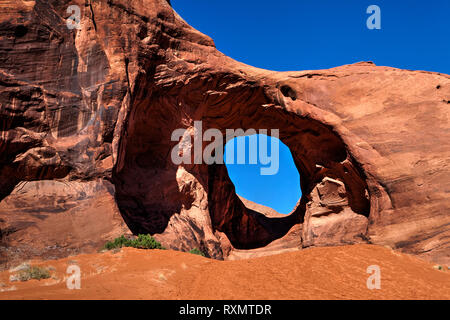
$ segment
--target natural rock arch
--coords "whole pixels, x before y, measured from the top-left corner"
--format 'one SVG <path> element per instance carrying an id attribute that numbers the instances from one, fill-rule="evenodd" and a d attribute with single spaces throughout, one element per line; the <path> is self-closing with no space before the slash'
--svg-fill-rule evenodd
<path id="1" fill-rule="evenodd" d="M 54 257 L 95 250 L 108 240 L 128 231 L 122 220 L 122 215 L 133 232 L 152 232 L 170 248 L 188 250 L 197 246 L 215 258 L 243 257 L 252 250 L 276 251 L 304 246 L 329 245 L 362 241 L 388 246 L 441 263 L 449 263 L 450 209 L 449 125 L 450 75 L 382 67 L 366 62 L 318 71 L 279 72 L 255 68 L 230 59 L 215 48 L 213 40 L 189 26 L 171 7 L 167 0 L 123 1 L 92 1 L 89 7 L 81 0 L 74 0 L 69 3 L 81 7 L 81 29 L 69 30 L 66 25 L 68 1 L 13 1 L 10 6 L 0 8 L 0 180 L 0 264 L 32 257 Z M 170 134 L 175 128 L 189 128 L 194 120 L 202 120 L 207 128 L 280 128 L 280 139 L 292 150 L 299 171 L 303 173 L 302 188 L 304 197 L 294 214 L 284 220 L 268 219 L 252 212 L 250 203 L 245 207 L 235 195 L 224 166 L 175 166 L 169 162 Z"/>
<path id="2" fill-rule="evenodd" d="M 131 107 L 130 116 L 119 148 L 117 169 L 114 176 L 118 204 L 125 219 L 134 233 L 153 233 L 167 245 L 180 249 L 200 245 L 212 256 L 223 258 L 223 252 L 219 249 L 224 243 L 213 235 L 219 230 L 236 249 L 250 249 L 262 247 L 284 236 L 296 225 L 303 225 L 302 237 L 298 238 L 297 246 L 305 245 L 351 243 L 367 240 L 367 228 L 370 209 L 369 190 L 364 173 L 338 134 L 329 127 L 316 120 L 287 111 L 285 105 L 296 100 L 285 96 L 286 84 L 268 89 L 257 83 L 249 83 L 240 77 L 233 80 L 217 78 L 213 80 L 202 77 L 202 81 L 214 85 L 202 87 L 202 94 L 194 89 L 199 87 L 196 81 L 190 80 L 190 84 L 163 90 L 178 93 L 171 95 L 159 93 L 158 88 L 153 88 L 151 96 L 146 96 L 146 103 L 140 101 Z M 301 187 L 304 196 L 294 212 L 286 217 L 270 218 L 245 206 L 234 191 L 234 187 L 228 176 L 225 165 L 174 165 L 170 158 L 171 150 L 177 142 L 170 141 L 172 131 L 181 127 L 189 128 L 198 120 L 203 121 L 203 129 L 216 128 L 223 132 L 227 129 L 280 129 L 280 138 L 291 150 L 298 170 L 303 173 Z M 195 237 L 199 232 L 210 237 L 206 242 Z M 202 96 L 207 91 L 207 96 L 201 103 L 195 100 Z M 290 88 L 287 92 L 294 96 L 295 91 Z M 225 87 L 219 93 L 216 87 Z M 202 221 L 194 225 L 195 220 Z"/>

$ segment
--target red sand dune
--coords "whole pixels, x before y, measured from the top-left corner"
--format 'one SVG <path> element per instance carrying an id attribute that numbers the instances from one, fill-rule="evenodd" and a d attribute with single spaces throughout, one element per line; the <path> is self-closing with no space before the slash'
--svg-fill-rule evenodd
<path id="1" fill-rule="evenodd" d="M 117 252 L 110 252 L 73 256 L 65 259 L 45 261 L 32 261 L 31 265 L 52 266 L 52 279 L 38 281 L 32 280 L 25 282 L 10 282 L 8 277 L 12 274 L 8 271 L 0 273 L 0 299 L 450 299 L 450 271 L 445 267 L 443 271 L 435 270 L 431 264 L 412 256 L 399 253 L 385 247 L 370 245 L 353 245 L 347 246 L 314 248 L 295 252 L 290 252 L 261 258 L 233 261 L 219 261 L 205 258 L 192 254 L 167 250 L 142 250 L 131 248 L 125 248 Z M 78 264 L 82 270 L 81 290 L 68 290 L 64 279 L 67 266 L 74 263 Z M 381 269 L 381 290 L 369 290 L 365 284 L 369 275 L 365 271 L 369 265 L 379 265 Z"/>

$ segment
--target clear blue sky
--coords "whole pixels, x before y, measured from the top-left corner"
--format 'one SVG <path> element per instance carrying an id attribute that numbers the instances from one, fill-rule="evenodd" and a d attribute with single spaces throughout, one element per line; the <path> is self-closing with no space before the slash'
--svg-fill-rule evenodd
<path id="1" fill-rule="evenodd" d="M 190 25 L 213 38 L 218 49 L 227 55 L 237 60 L 257 67 L 279 71 L 324 69 L 361 61 L 372 61 L 378 65 L 389 66 L 406 69 L 434 71 L 450 74 L 450 0 L 430 0 L 426 1 L 412 0 L 276 0 L 230 0 L 226 1 L 210 0 L 172 0 L 172 6 Z M 292 158 L 281 148 L 280 173 L 275 176 L 260 176 L 258 167 L 254 165 L 242 165 L 226 166 L 239 194 L 253 201 L 269 206 L 282 213 L 287 213 L 294 206 L 299 194 L 297 171 L 292 165 Z M 369 30 L 365 24 L 369 16 L 365 10 L 371 5 L 378 5 L 381 10 L 381 30 Z"/>
<path id="2" fill-rule="evenodd" d="M 249 136 L 245 137 L 241 136 L 234 139 L 234 157 L 233 164 L 226 163 L 229 176 L 235 186 L 237 194 L 251 201 L 271 207 L 280 213 L 286 214 L 290 213 L 295 206 L 301 195 L 300 184 L 300 176 L 298 171 L 295 166 L 291 153 L 288 147 L 275 137 L 267 137 L 267 149 L 269 158 L 272 154 L 270 139 L 277 139 L 279 143 L 279 165 L 277 174 L 273 175 L 261 175 L 261 168 L 270 166 L 261 164 L 259 156 L 258 155 L 257 164 L 249 164 Z M 244 151 L 246 157 L 245 164 L 238 164 L 237 157 L 239 152 Z M 225 146 L 225 160 L 228 151 L 233 145 L 231 140 Z M 245 149 L 241 149 L 237 141 L 245 139 Z M 258 140 L 262 135 L 257 135 Z M 259 148 L 255 153 L 259 154 Z"/>
<path id="3" fill-rule="evenodd" d="M 322 69 L 362 61 L 372 61 L 376 64 L 401 68 L 434 71 L 450 74 L 450 0 L 346 0 L 342 1 L 332 0 L 229 0 L 225 1 L 211 0 L 172 0 L 172 6 L 190 25 L 213 38 L 219 50 L 237 60 L 258 67 L 277 71 Z M 374 4 L 381 8 L 381 30 L 368 30 L 365 22 L 369 16 L 366 12 L 367 7 Z"/>

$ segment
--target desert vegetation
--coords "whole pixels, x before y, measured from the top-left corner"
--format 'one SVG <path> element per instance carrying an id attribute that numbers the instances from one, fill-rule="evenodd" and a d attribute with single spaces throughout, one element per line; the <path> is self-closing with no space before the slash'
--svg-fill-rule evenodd
<path id="1" fill-rule="evenodd" d="M 139 234 L 136 239 L 131 239 L 127 238 L 123 235 L 111 241 L 109 241 L 104 245 L 104 249 L 109 250 L 125 247 L 132 247 L 142 249 L 165 249 L 161 244 L 161 243 L 154 239 L 151 235 L 147 234 Z"/>
<path id="2" fill-rule="evenodd" d="M 31 266 L 27 264 L 24 264 L 16 273 L 16 274 L 12 276 L 12 280 L 19 281 L 27 281 L 33 279 L 39 280 L 43 279 L 47 279 L 51 276 L 49 271 L 47 268 L 36 266 Z"/>
<path id="3" fill-rule="evenodd" d="M 205 255 L 202 251 L 197 248 L 193 248 L 195 249 L 191 249 L 189 252 L 189 253 L 194 254 L 195 254 L 205 257 Z"/>

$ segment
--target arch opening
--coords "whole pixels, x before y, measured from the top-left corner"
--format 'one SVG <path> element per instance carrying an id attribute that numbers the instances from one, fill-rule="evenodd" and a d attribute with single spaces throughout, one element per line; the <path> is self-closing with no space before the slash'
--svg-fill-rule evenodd
<path id="1" fill-rule="evenodd" d="M 292 213 L 297 206 L 302 195 L 300 185 L 300 176 L 289 147 L 276 137 L 259 134 L 235 137 L 227 142 L 224 149 L 224 162 L 227 168 L 228 174 L 235 188 L 237 194 L 243 202 L 246 207 L 251 207 L 264 214 L 275 215 L 278 213 L 286 215 Z"/>

